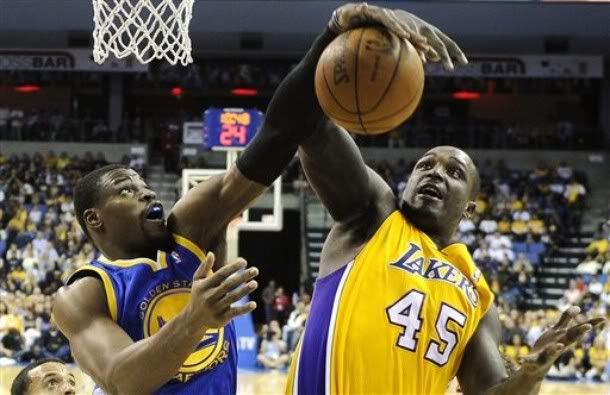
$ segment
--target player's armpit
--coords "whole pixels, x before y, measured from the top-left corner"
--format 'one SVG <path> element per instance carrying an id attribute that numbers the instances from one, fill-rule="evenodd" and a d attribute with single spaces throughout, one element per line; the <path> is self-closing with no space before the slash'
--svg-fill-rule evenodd
<path id="1" fill-rule="evenodd" d="M 338 222 L 350 222 L 369 214 L 377 218 L 367 221 L 367 227 L 374 229 L 396 208 L 394 195 L 390 187 L 382 178 L 366 165 L 360 151 L 350 135 L 346 131 L 328 121 L 319 127 L 315 134 L 302 143 L 299 148 L 299 156 L 309 182 L 330 213 L 334 220 Z"/>
<path id="2" fill-rule="evenodd" d="M 185 237 L 191 240 L 204 250 L 210 248 L 211 241 L 217 239 L 219 232 L 224 231 L 228 223 L 235 218 L 266 190 L 267 186 L 260 184 L 245 177 L 234 164 L 227 172 L 209 179 L 200 183 L 192 189 L 176 203 L 168 219 L 168 227 L 170 231 Z"/>
<path id="3" fill-rule="evenodd" d="M 501 338 L 501 325 L 496 307 L 492 306 L 484 317 L 480 322 L 477 329 L 469 341 L 461 362 L 457 376 L 463 393 L 467 395 L 475 395 L 484 394 L 489 389 L 506 379 L 508 376 L 503 359 L 498 349 Z"/>

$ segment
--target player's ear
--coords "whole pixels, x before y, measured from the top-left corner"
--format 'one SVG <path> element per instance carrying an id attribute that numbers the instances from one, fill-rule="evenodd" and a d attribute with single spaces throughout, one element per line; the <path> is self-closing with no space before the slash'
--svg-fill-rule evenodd
<path id="1" fill-rule="evenodd" d="M 476 209 L 476 203 L 475 201 L 471 201 L 467 203 L 466 207 L 462 216 L 463 219 L 471 219 Z"/>
<path id="2" fill-rule="evenodd" d="M 92 228 L 95 229 L 99 229 L 102 225 L 102 221 L 96 209 L 92 208 L 90 208 L 85 210 L 84 215 L 84 219 L 87 226 Z"/>

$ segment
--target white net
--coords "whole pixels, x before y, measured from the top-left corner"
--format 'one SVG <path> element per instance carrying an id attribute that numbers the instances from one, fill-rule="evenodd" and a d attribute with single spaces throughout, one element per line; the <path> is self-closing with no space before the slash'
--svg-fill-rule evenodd
<path id="1" fill-rule="evenodd" d="M 194 0 L 93 0 L 95 29 L 93 33 L 94 43 L 93 57 L 95 61 L 101 65 L 112 52 L 117 58 L 123 58 L 133 54 L 142 63 L 147 63 L 155 59 L 164 59 L 173 65 L 180 63 L 184 65 L 192 63 L 191 46 L 188 29 L 191 18 Z"/>

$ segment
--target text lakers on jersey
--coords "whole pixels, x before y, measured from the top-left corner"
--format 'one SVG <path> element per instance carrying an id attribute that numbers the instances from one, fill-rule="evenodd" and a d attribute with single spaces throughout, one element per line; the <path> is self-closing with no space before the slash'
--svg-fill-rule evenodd
<path id="1" fill-rule="evenodd" d="M 478 292 L 472 282 L 450 263 L 432 258 L 426 260 L 421 254 L 422 248 L 414 243 L 410 243 L 407 251 L 396 261 L 390 264 L 392 266 L 420 276 L 429 280 L 440 280 L 454 285 L 459 289 L 463 291 L 465 295 L 471 303 L 473 307 L 477 306 L 479 302 Z M 473 276 L 473 281 L 478 281 L 480 277 L 480 271 L 477 270 Z"/>

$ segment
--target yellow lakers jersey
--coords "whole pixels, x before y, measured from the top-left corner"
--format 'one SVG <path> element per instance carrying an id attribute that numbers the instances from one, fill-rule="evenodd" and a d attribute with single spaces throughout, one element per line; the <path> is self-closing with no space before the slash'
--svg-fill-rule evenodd
<path id="1" fill-rule="evenodd" d="M 316 282 L 310 313 L 304 334 L 290 369 L 286 394 L 444 394 L 451 379 L 457 374 L 466 345 L 493 301 L 493 295 L 463 244 L 453 244 L 440 251 L 427 235 L 410 224 L 399 211 L 395 211 L 384 222 L 353 262 Z"/>

